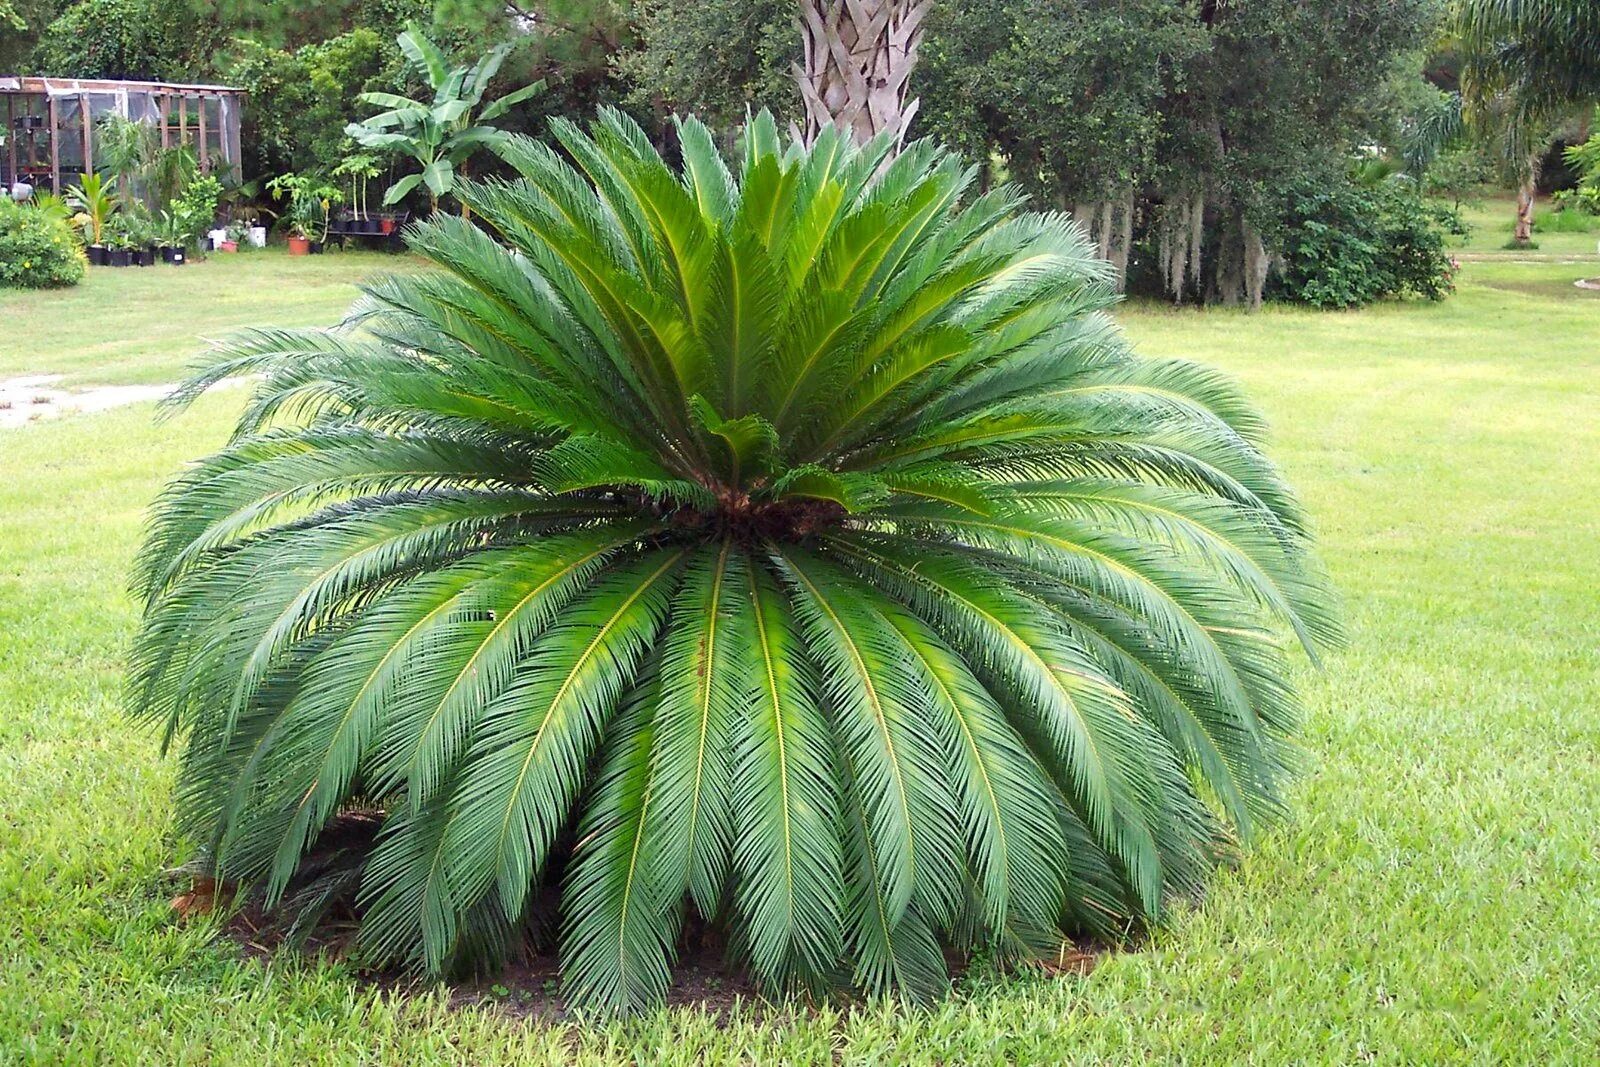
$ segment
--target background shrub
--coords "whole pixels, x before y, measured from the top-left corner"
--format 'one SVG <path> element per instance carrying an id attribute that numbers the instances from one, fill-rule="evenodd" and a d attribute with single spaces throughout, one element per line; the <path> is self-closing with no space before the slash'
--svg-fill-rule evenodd
<path id="1" fill-rule="evenodd" d="M 75 285 L 85 276 L 86 262 L 82 249 L 70 225 L 58 217 L 34 207 L 17 204 L 0 195 L 0 286 L 24 288 L 43 288 Z"/>
<path id="2" fill-rule="evenodd" d="M 1463 224 L 1452 209 L 1425 201 L 1407 184 L 1390 180 L 1368 188 L 1351 182 L 1303 182 L 1292 189 L 1275 246 L 1284 249 L 1276 296 L 1320 307 L 1357 307 L 1388 297 L 1416 296 L 1439 300 L 1453 290 L 1455 264 L 1444 246 L 1447 234 L 1464 232 Z"/>

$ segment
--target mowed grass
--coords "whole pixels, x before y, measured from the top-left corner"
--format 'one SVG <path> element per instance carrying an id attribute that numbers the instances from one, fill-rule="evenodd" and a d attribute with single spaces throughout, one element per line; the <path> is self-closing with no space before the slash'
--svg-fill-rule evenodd
<path id="1" fill-rule="evenodd" d="M 318 326 L 336 321 L 357 295 L 355 284 L 363 278 L 418 266 L 409 257 L 354 250 L 291 259 L 280 245 L 269 248 L 230 254 L 215 253 L 177 268 L 162 264 L 146 268 L 91 267 L 83 284 L 60 292 L 0 289 L 0 380 L 26 375 L 63 375 L 62 387 L 164 383 L 180 379 L 204 340 L 241 325 Z"/>
<path id="2" fill-rule="evenodd" d="M 178 421 L 154 425 L 148 405 L 31 426 L 0 438 L 0 1063 L 784 1063 L 910 1064 L 1083 1062 L 1588 1064 L 1600 1058 L 1600 478 L 1600 295 L 1572 289 L 1579 265 L 1468 262 L 1455 299 L 1348 313 L 1179 311 L 1136 304 L 1121 316 L 1144 351 L 1216 362 L 1243 377 L 1277 425 L 1275 452 L 1308 500 L 1348 611 L 1350 644 L 1306 676 L 1308 772 L 1293 790 L 1293 814 L 1145 948 L 1107 957 L 1088 978 L 969 978 L 948 1002 L 922 1012 L 875 1004 L 853 1011 L 741 1010 L 724 1022 L 679 1009 L 627 1024 L 528 1024 L 492 1006 L 450 1009 L 440 989 L 406 997 L 377 991 L 339 964 L 288 957 L 244 960 L 204 924 L 179 926 L 169 911 L 171 765 L 158 760 L 155 739 L 123 721 L 118 704 L 122 649 L 135 617 L 122 587 L 144 507 L 175 467 L 220 442 L 239 397 L 222 393 Z M 261 296 L 308 310 L 324 293 L 292 294 L 313 277 L 292 265 Z"/>
<path id="3" fill-rule="evenodd" d="M 1512 237 L 1515 220 L 1515 201 L 1509 197 L 1491 197 L 1464 203 L 1460 213 L 1472 231 L 1466 238 L 1455 242 L 1462 252 L 1474 258 L 1486 253 L 1502 253 L 1520 258 L 1552 259 L 1557 258 L 1578 259 L 1587 257 L 1594 265 L 1590 277 L 1600 273 L 1600 219 L 1588 217 L 1569 217 L 1565 222 L 1572 229 L 1552 230 L 1551 209 L 1548 199 L 1541 198 L 1536 205 L 1533 239 L 1536 249 L 1509 249 L 1505 247 Z"/>

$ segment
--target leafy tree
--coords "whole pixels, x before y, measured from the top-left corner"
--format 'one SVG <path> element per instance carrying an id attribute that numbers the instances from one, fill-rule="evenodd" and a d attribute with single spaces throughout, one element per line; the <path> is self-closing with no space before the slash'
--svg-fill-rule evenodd
<path id="1" fill-rule="evenodd" d="M 439 270 L 367 283 L 353 330 L 252 330 L 227 343 L 179 402 L 227 376 L 261 376 L 231 444 L 179 476 L 162 497 L 137 568 L 146 611 L 133 656 L 130 708 L 183 744 L 178 817 L 214 873 L 308 901 L 358 882 L 363 952 L 432 973 L 504 959 L 539 915 L 542 890 L 560 886 L 565 984 L 578 1004 L 633 1008 L 661 998 L 687 907 L 731 931 L 733 950 L 765 986 L 935 993 L 947 984 L 942 944 L 1015 956 L 1056 951 L 1062 928 L 1111 936 L 1158 919 L 1169 901 L 1195 892 L 1218 857 L 1278 809 L 1299 710 L 1286 657 L 1296 634 L 1310 648 L 1336 633 L 1298 504 L 1260 448 L 1261 420 L 1230 382 L 1196 364 L 1136 358 L 1103 312 L 1114 300 L 1105 268 L 1062 214 L 1022 214 L 1010 189 L 967 198 L 974 172 L 924 141 L 887 163 L 889 137 L 859 151 L 830 128 L 811 147 L 783 146 L 771 116 L 757 116 L 731 173 L 702 125 L 682 122 L 683 172 L 668 168 L 637 124 L 608 111 L 590 132 L 556 121 L 561 151 L 522 137 L 498 146 L 521 180 L 458 185 L 484 227 L 442 214 L 412 231 L 411 247 Z M 380 811 L 384 827 L 370 853 L 319 878 L 300 873 L 301 857 L 346 806 Z"/>
<path id="2" fill-rule="evenodd" d="M 1235 0 L 1194 4 L 1173 0 L 1090 0 L 1080 3 L 997 0 L 982 4 L 938 4 L 930 9 L 915 90 L 927 110 L 916 128 L 960 147 L 1049 204 L 1070 208 L 1121 274 L 1144 249 L 1144 273 L 1172 296 L 1258 304 L 1272 256 L 1262 237 L 1286 208 L 1289 184 L 1311 173 L 1343 175 L 1350 150 L 1383 137 L 1396 122 L 1391 100 L 1401 68 L 1412 65 L 1443 14 L 1441 0 L 1337 0 L 1309 5 L 1292 0 Z M 789 39 L 798 55 L 793 6 L 772 0 L 752 6 L 650 0 L 637 55 L 622 60 L 646 98 L 654 91 L 675 105 L 714 101 L 723 116 L 744 98 L 794 106 L 793 93 L 774 84 L 774 62 L 718 64 L 719 50 L 693 46 L 723 36 L 743 42 Z"/>
<path id="3" fill-rule="evenodd" d="M 421 183 L 426 186 L 431 210 L 436 210 L 439 198 L 454 191 L 457 171 L 478 149 L 499 143 L 507 135 L 489 124 L 516 104 L 544 90 L 544 82 L 535 82 L 497 98 L 473 115 L 511 46 L 502 44 L 470 66 L 449 66 L 445 55 L 414 26 L 396 39 L 409 64 L 426 78 L 434 96 L 429 104 L 391 93 L 365 92 L 358 99 L 364 103 L 390 109 L 345 127 L 345 133 L 366 148 L 410 155 L 422 168 L 419 174 L 409 175 L 392 184 L 384 196 L 384 204 L 397 203 Z"/>
<path id="4" fill-rule="evenodd" d="M 360 93 L 402 88 L 403 73 L 391 61 L 384 39 L 370 29 L 358 28 L 325 41 L 304 45 L 292 51 L 270 48 L 251 42 L 242 42 L 224 74 L 230 83 L 246 89 L 249 95 L 242 116 L 241 142 L 248 174 L 329 173 L 350 153 L 351 143 L 344 131 L 350 116 L 360 108 Z"/>
<path id="5" fill-rule="evenodd" d="M 192 81 L 197 71 L 209 69 L 211 54 L 221 48 L 223 37 L 219 26 L 208 10 L 192 0 L 84 0 L 67 8 L 43 29 L 29 63 L 32 72 L 63 77 Z"/>
<path id="6" fill-rule="evenodd" d="M 792 76 L 792 65 L 798 53 L 793 0 L 711 0 L 690 4 L 677 0 L 639 0 L 634 9 L 636 44 L 620 53 L 615 64 L 633 85 L 631 102 L 648 107 L 674 108 L 699 114 L 714 128 L 731 131 L 744 121 L 748 110 L 770 109 L 783 123 L 800 119 L 800 103 Z"/>
<path id="7" fill-rule="evenodd" d="M 1006 0 L 992 5 L 941 5 L 933 10 L 919 78 L 926 128 L 973 156 L 1000 160 L 1005 173 L 1041 201 L 1063 207 L 1109 199 L 1148 179 L 1155 169 L 1164 134 L 1162 102 L 1181 88 L 1184 68 L 1207 48 L 1206 35 L 1182 7 L 1167 0 L 1108 0 L 1065 6 Z"/>
<path id="8" fill-rule="evenodd" d="M 66 0 L 0 0 L 0 69 L 8 73 L 21 71 L 31 66 L 29 56 L 36 45 L 40 34 L 60 13 L 66 5 Z"/>

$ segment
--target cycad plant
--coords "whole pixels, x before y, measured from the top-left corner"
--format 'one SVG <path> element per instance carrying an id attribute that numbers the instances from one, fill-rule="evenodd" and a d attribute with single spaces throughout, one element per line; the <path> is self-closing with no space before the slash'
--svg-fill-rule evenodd
<path id="1" fill-rule="evenodd" d="M 496 964 L 557 913 L 565 982 L 577 1003 L 631 1009 L 660 998 L 688 915 L 726 932 L 728 949 L 768 989 L 840 987 L 928 996 L 947 983 L 945 946 L 1014 958 L 1058 951 L 1063 932 L 1122 933 L 1152 921 L 1279 804 L 1297 715 L 1287 644 L 1325 641 L 1334 630 L 1298 504 L 1260 448 L 1262 422 L 1229 382 L 1200 365 L 1135 357 L 1103 312 L 1112 299 L 1108 272 L 1064 215 L 1022 213 L 1011 190 L 972 195 L 973 170 L 926 142 L 891 158 L 886 137 L 858 150 L 829 128 L 809 148 L 781 144 L 770 117 L 758 116 L 731 171 L 700 123 L 680 121 L 683 167 L 670 168 L 631 121 L 607 112 L 589 132 L 556 122 L 561 151 L 521 137 L 502 148 L 517 177 L 464 184 L 459 193 L 492 232 L 443 215 L 411 231 L 411 249 L 441 269 L 373 282 L 343 328 L 245 332 L 178 399 L 238 373 L 262 376 L 228 446 L 177 476 L 157 505 L 136 578 L 147 607 L 134 655 L 131 707 L 184 745 L 177 810 L 206 863 L 279 902 L 335 815 L 359 808 L 383 827 L 353 871 L 364 958 L 432 973 Z"/>

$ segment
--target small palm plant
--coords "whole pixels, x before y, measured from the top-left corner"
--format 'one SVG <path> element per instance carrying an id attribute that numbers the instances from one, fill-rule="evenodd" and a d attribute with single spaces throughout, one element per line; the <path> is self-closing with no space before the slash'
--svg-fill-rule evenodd
<path id="1" fill-rule="evenodd" d="M 76 213 L 73 220 L 79 227 L 91 245 L 101 245 L 105 241 L 105 226 L 120 205 L 111 192 L 115 184 L 115 179 L 106 179 L 97 173 L 81 174 L 77 185 L 67 191 L 66 200 Z"/>
<path id="2" fill-rule="evenodd" d="M 683 171 L 671 170 L 631 121 L 607 112 L 590 132 L 555 123 L 565 153 L 520 137 L 502 148 L 519 177 L 460 187 L 491 233 L 447 215 L 412 230 L 410 247 L 441 270 L 372 282 L 344 329 L 251 331 L 232 340 L 178 401 L 231 374 L 262 376 L 230 444 L 177 477 L 158 503 L 137 573 L 146 610 L 134 657 L 131 707 L 184 741 L 178 814 L 214 871 L 280 900 L 336 815 L 358 808 L 383 827 L 354 872 L 365 958 L 434 973 L 497 963 L 523 943 L 558 893 L 565 983 L 578 1003 L 630 1009 L 661 998 L 687 914 L 728 932 L 730 950 L 766 988 L 853 987 L 927 997 L 947 984 L 945 946 L 1014 958 L 1058 951 L 1063 931 L 1112 934 L 1153 921 L 1279 803 L 1297 716 L 1285 641 L 1319 644 L 1335 631 L 1298 504 L 1260 448 L 1262 422 L 1229 382 L 1199 365 L 1135 357 L 1103 311 L 1113 301 L 1107 269 L 1065 216 L 1023 213 L 1009 189 L 969 195 L 974 172 L 929 143 L 856 149 L 826 128 L 809 148 L 782 144 L 769 116 L 754 120 L 732 172 L 700 123 L 682 120 Z"/>

